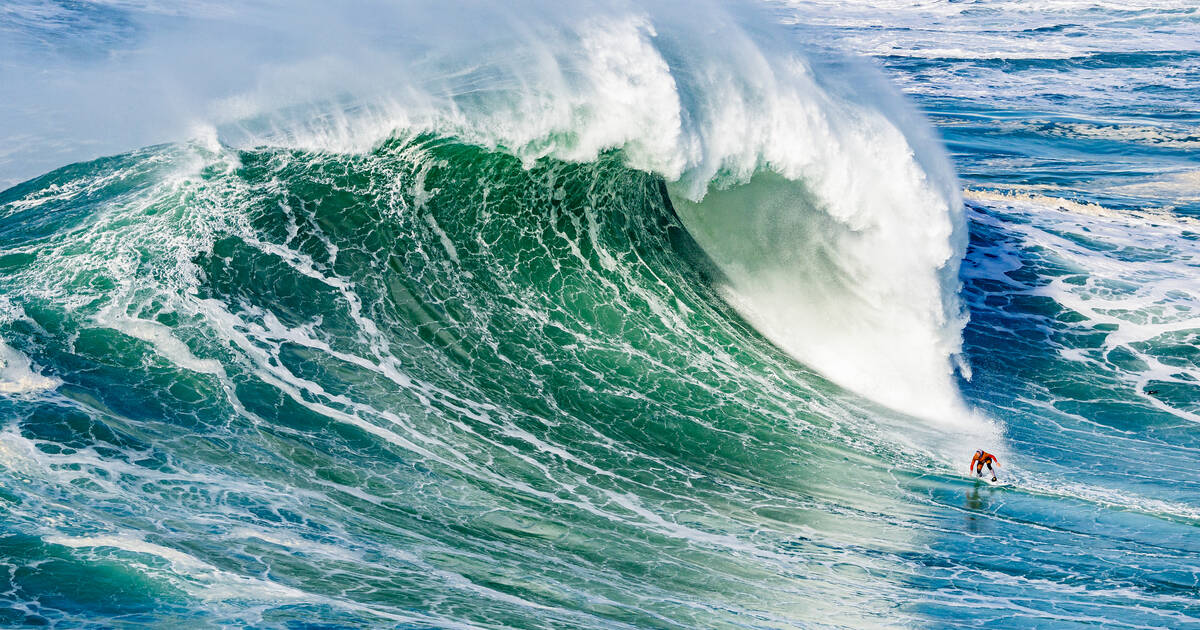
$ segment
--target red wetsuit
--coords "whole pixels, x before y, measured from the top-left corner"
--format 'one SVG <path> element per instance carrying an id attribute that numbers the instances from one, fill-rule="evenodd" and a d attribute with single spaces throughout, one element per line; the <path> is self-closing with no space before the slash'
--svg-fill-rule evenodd
<path id="1" fill-rule="evenodd" d="M 998 461 L 993 454 L 982 451 L 975 453 L 971 461 L 970 468 L 978 476 L 982 476 L 983 466 L 987 465 L 989 471 L 995 476 L 995 472 L 993 468 L 993 464 L 998 465 Z"/>

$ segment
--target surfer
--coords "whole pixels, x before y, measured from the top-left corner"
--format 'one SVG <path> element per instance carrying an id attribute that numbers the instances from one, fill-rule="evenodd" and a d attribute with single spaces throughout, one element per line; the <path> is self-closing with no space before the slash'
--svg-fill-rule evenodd
<path id="1" fill-rule="evenodd" d="M 998 461 L 995 456 L 982 450 L 977 450 L 974 455 L 971 461 L 970 468 L 978 477 L 982 477 L 984 464 L 992 474 L 991 481 L 995 482 L 997 480 L 993 466 L 993 464 L 998 465 Z"/>

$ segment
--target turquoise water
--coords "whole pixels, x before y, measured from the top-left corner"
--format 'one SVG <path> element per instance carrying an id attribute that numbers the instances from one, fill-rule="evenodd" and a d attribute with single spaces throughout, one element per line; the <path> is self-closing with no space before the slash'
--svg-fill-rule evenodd
<path id="1" fill-rule="evenodd" d="M 511 14 L 477 6 L 365 5 L 361 16 L 304 5 L 284 14 L 271 7 L 18 4 L 2 16 L 8 84 L 22 88 L 0 115 L 8 150 L 0 163 L 0 319 L 0 625 L 79 627 L 447 628 L 1200 627 L 1200 303 L 1200 165 L 1196 157 L 1200 8 L 1060 3 L 925 3 L 916 6 L 772 5 L 766 10 L 704 5 L 534 7 Z M 971 479 L 964 468 L 976 447 L 998 455 L 1001 486 Z M 170 99 L 141 78 L 175 76 L 181 67 L 196 72 Z M 104 95 L 113 107 L 73 110 L 78 89 Z M 55 81 L 30 79 L 32 64 L 56 72 Z"/>

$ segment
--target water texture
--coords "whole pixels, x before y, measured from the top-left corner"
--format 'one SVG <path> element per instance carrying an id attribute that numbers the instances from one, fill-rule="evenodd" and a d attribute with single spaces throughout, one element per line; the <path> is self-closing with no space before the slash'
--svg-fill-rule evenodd
<path id="1" fill-rule="evenodd" d="M 479 5 L 475 3 L 50 3 L 18 1 L 0 9 L 0 139 L 0 529 L 0 626 L 347 628 L 855 628 L 1200 627 L 1200 35 L 1200 6 L 1189 2 L 975 1 Z M 1000 486 L 970 478 L 966 464 L 977 447 L 998 455 Z"/>

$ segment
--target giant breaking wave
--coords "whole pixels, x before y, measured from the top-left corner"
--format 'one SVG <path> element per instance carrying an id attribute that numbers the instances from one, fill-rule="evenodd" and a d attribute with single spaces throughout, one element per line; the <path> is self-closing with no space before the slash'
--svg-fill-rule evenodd
<path id="1" fill-rule="evenodd" d="M 267 17 L 251 9 L 194 15 L 165 24 L 161 34 L 137 51 L 138 84 L 114 67 L 62 68 L 74 89 L 96 89 L 135 110 L 155 112 L 141 120 L 163 120 L 161 134 L 183 133 L 233 147 L 274 146 L 319 151 L 362 152 L 397 134 L 431 132 L 511 153 L 530 166 L 546 156 L 573 162 L 595 161 L 605 151 L 618 150 L 628 166 L 663 177 L 681 219 L 720 270 L 722 292 L 741 314 L 782 349 L 842 385 L 907 413 L 946 422 L 964 422 L 953 376 L 964 318 L 956 293 L 966 232 L 955 177 L 924 123 L 871 68 L 829 52 L 798 53 L 797 33 L 783 33 L 761 9 L 665 2 L 653 7 L 579 5 L 568 9 L 545 3 L 518 15 L 474 5 L 449 20 L 441 7 L 374 4 L 357 18 L 329 17 L 317 6 Z M 271 34 L 255 46 L 271 46 L 270 62 L 244 63 L 258 49 L 224 27 L 234 20 Z M 163 76 L 169 70 L 154 59 L 169 59 L 171 74 L 201 58 L 204 63 L 186 89 Z M 146 92 L 156 79 L 187 96 L 187 107 L 167 106 L 180 98 Z M 30 89 L 24 98 L 47 100 L 46 88 Z M 384 27 L 403 22 L 404 34 Z"/>

